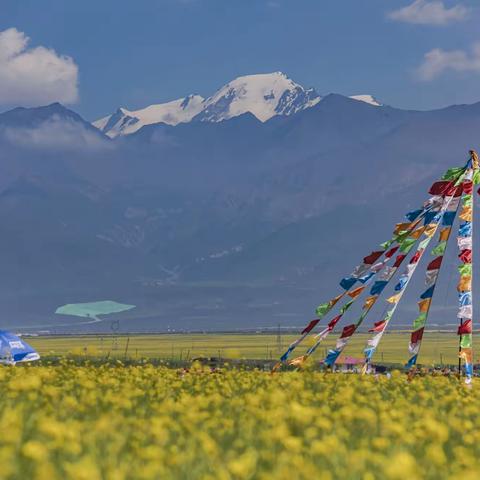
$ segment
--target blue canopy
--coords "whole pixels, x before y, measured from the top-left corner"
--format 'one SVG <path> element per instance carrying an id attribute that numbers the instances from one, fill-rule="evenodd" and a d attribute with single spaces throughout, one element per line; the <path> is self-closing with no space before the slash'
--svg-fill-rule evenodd
<path id="1" fill-rule="evenodd" d="M 17 336 L 7 331 L 0 330 L 0 364 L 7 364 L 14 365 L 15 363 L 39 360 L 40 356 L 32 347 Z"/>

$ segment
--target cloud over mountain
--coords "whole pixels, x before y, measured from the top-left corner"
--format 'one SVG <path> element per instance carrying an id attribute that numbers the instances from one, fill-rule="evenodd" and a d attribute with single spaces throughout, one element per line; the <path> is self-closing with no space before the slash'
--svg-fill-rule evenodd
<path id="1" fill-rule="evenodd" d="M 0 104 L 9 105 L 38 105 L 58 101 L 69 104 L 76 102 L 78 98 L 78 68 L 74 61 L 71 57 L 58 54 L 52 49 L 41 46 L 30 48 L 28 46 L 30 40 L 24 32 L 20 32 L 15 27 L 0 32 Z"/>

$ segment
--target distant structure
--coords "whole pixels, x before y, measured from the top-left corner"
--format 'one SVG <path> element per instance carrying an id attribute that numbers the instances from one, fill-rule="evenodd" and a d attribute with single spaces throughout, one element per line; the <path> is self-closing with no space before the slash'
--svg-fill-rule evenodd
<path id="1" fill-rule="evenodd" d="M 402 274 L 398 276 L 392 295 L 386 299 L 387 304 L 384 314 L 369 330 L 372 334 L 364 348 L 363 373 L 369 373 L 371 360 L 422 258 L 433 238 L 437 236 L 437 243 L 430 251 L 434 257 L 427 267 L 425 277 L 425 288 L 418 301 L 419 314 L 413 321 L 412 329 L 408 348 L 409 356 L 406 366 L 410 376 L 414 375 L 425 329 L 443 258 L 457 214 L 459 218 L 457 240 L 459 265 L 458 300 L 459 372 L 463 360 L 466 383 L 470 383 L 473 375 L 472 327 L 473 309 L 472 288 L 473 232 L 473 190 L 475 185 L 480 183 L 479 161 L 476 152 L 472 150 L 468 161 L 464 167 L 450 168 L 440 180 L 434 183 L 429 190 L 431 196 L 419 209 L 406 214 L 406 221 L 395 226 L 392 238 L 381 244 L 379 249 L 366 256 L 350 275 L 340 281 L 343 292 L 316 308 L 317 318 L 309 322 L 297 340 L 291 344 L 272 370 L 277 371 L 284 363 L 300 367 L 313 354 L 320 344 L 333 330 L 353 304 L 369 289 L 368 295 L 364 300 L 360 315 L 355 322 L 344 326 L 334 348 L 329 350 L 323 362 L 328 367 L 333 368 L 352 337 L 356 333 L 384 290 L 407 258 L 409 259 Z M 314 329 L 323 317 L 342 301 L 344 301 L 339 311 L 320 332 L 315 335 L 313 345 L 301 356 L 290 360 L 290 355 Z"/>

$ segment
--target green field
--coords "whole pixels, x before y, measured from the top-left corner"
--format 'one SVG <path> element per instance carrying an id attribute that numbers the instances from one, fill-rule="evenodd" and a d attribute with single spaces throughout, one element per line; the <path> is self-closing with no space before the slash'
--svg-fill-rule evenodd
<path id="1" fill-rule="evenodd" d="M 119 336 L 101 335 L 35 337 L 27 340 L 44 356 L 78 355 L 92 357 L 127 358 L 131 359 L 154 358 L 173 360 L 190 360 L 196 357 L 214 357 L 243 359 L 275 360 L 297 336 L 291 334 L 278 336 L 274 334 L 169 334 L 153 335 Z M 453 364 L 457 363 L 458 339 L 454 332 L 426 332 L 419 360 L 423 364 Z M 409 333 L 392 332 L 385 335 L 373 361 L 389 363 L 404 363 L 408 357 Z M 352 338 L 350 345 L 344 352 L 346 356 L 361 357 L 368 334 L 358 334 Z M 317 350 L 316 359 L 322 359 L 328 348 L 333 346 L 337 335 L 330 336 L 322 347 Z M 308 339 L 296 351 L 300 356 L 311 343 Z"/>

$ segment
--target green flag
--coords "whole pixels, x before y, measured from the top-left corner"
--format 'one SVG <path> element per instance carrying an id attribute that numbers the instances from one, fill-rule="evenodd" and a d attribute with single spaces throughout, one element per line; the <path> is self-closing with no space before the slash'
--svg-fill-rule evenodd
<path id="1" fill-rule="evenodd" d="M 445 173 L 442 178 L 444 180 L 455 180 L 463 173 L 464 169 L 463 167 L 454 167 L 449 169 L 445 172 Z"/>
<path id="2" fill-rule="evenodd" d="M 421 313 L 417 318 L 416 317 L 413 323 L 413 329 L 416 330 L 425 326 L 426 318 L 427 314 L 424 312 L 425 313 Z"/>
<path id="3" fill-rule="evenodd" d="M 443 255 L 446 249 L 447 243 L 446 241 L 441 241 L 433 250 L 432 248 L 431 254 L 436 256 L 439 255 Z"/>
<path id="4" fill-rule="evenodd" d="M 471 348 L 472 346 L 472 334 L 464 334 L 466 335 L 462 335 L 461 338 L 460 344 L 461 348 Z"/>
<path id="5" fill-rule="evenodd" d="M 473 183 L 476 185 L 480 184 L 480 170 L 479 172 L 478 170 L 474 172 L 473 179 Z"/>
<path id="6" fill-rule="evenodd" d="M 458 270 L 459 270 L 461 276 L 471 276 L 472 274 L 472 264 L 463 264 L 458 266 Z"/>
<path id="7" fill-rule="evenodd" d="M 400 251 L 402 251 L 404 253 L 408 253 L 409 251 L 413 246 L 416 243 L 417 239 L 409 238 L 407 238 L 403 240 L 400 245 Z"/>
<path id="8" fill-rule="evenodd" d="M 384 250 L 385 250 L 396 240 L 392 239 L 390 240 L 389 240 L 380 244 L 380 247 Z"/>
<path id="9" fill-rule="evenodd" d="M 316 313 L 319 318 L 323 317 L 324 315 L 328 313 L 331 308 L 331 306 L 330 302 L 328 302 L 318 306 L 316 309 Z"/>
<path id="10" fill-rule="evenodd" d="M 340 312 L 341 314 L 345 313 L 348 309 L 353 304 L 354 300 L 351 300 L 351 301 L 345 304 L 340 310 Z"/>

